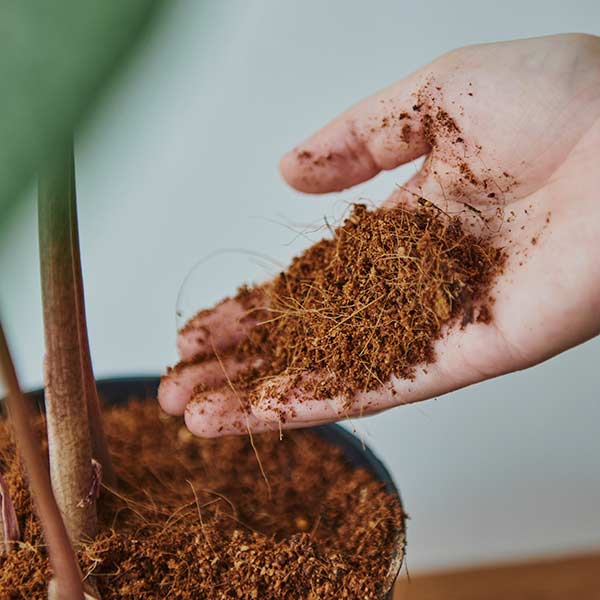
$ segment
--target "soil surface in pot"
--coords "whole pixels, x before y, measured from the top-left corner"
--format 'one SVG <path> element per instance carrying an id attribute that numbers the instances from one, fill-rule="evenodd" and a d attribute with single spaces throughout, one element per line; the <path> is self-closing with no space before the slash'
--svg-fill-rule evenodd
<path id="1" fill-rule="evenodd" d="M 94 576 L 103 599 L 246 599 L 275 600 L 379 599 L 404 519 L 399 501 L 366 471 L 349 466 L 340 451 L 309 431 L 285 432 L 282 441 L 277 433 L 212 440 L 193 438 L 178 420 L 163 415 L 154 402 L 131 402 L 128 406 L 106 409 L 106 426 L 119 480 L 118 491 L 103 489 L 99 500 L 100 532 L 96 539 L 80 550 L 83 572 Z M 0 599 L 46 599 L 49 570 L 40 530 L 32 509 L 7 422 L 0 422 L 0 468 L 10 489 L 23 535 L 18 550 L 0 558 Z M 38 430 L 44 435 L 41 417 Z"/>

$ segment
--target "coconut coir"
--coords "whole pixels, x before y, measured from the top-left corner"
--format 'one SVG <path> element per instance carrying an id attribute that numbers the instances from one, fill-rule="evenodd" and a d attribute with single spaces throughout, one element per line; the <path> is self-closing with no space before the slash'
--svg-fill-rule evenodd
<path id="1" fill-rule="evenodd" d="M 355 392 L 372 390 L 392 377 L 413 378 L 416 366 L 435 361 L 434 342 L 443 335 L 444 327 L 456 324 L 463 327 L 474 321 L 488 323 L 492 318 L 490 288 L 496 275 L 502 270 L 507 255 L 487 239 L 465 232 L 459 218 L 451 217 L 421 198 L 415 208 L 402 205 L 386 210 L 369 211 L 364 205 L 354 205 L 350 215 L 330 238 L 318 242 L 292 261 L 289 268 L 268 285 L 240 289 L 237 298 L 259 322 L 237 349 L 240 360 L 257 355 L 264 358 L 263 367 L 246 372 L 233 383 L 249 390 L 275 375 L 288 374 L 289 387 L 302 385 L 301 373 L 318 372 L 307 391 L 312 400 L 342 395 L 350 400 Z M 286 390 L 278 387 L 279 401 L 286 402 Z"/>
<path id="2" fill-rule="evenodd" d="M 119 479 L 118 492 L 103 489 L 100 501 L 100 533 L 79 551 L 84 574 L 94 575 L 103 599 L 223 599 L 298 600 L 379 599 L 395 547 L 403 533 L 403 515 L 399 502 L 365 471 L 348 465 L 340 451 L 309 432 L 289 432 L 281 442 L 276 434 L 255 435 L 253 440 L 269 483 L 264 482 L 249 438 L 194 439 L 178 421 L 161 415 L 154 402 L 132 404 L 106 411 L 106 425 Z M 0 467 L 9 485 L 24 537 L 18 550 L 0 558 L 0 599 L 45 599 L 49 569 L 40 529 L 34 515 L 6 423 L 0 422 Z"/>

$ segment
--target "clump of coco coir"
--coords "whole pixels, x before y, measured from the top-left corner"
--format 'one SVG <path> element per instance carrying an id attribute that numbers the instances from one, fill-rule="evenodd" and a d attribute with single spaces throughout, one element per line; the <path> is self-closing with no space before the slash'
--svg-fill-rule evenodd
<path id="1" fill-rule="evenodd" d="M 488 240 L 465 232 L 459 218 L 449 216 L 422 199 L 416 209 L 400 205 L 388 210 L 369 211 L 364 205 L 354 205 L 351 214 L 330 238 L 318 242 L 292 261 L 291 266 L 270 284 L 256 288 L 242 288 L 237 297 L 259 321 L 238 349 L 239 358 L 256 355 L 265 358 L 263 366 L 239 378 L 237 385 L 249 387 L 274 375 L 287 374 L 290 387 L 301 385 L 300 373 L 319 372 L 318 380 L 310 383 L 310 399 L 328 398 L 339 395 L 350 398 L 356 391 L 368 391 L 388 381 L 390 377 L 413 378 L 416 365 L 434 362 L 434 342 L 442 336 L 444 326 L 455 324 L 463 326 L 474 321 L 487 322 L 491 319 L 490 287 L 505 262 L 506 254 Z M 280 390 L 280 400 L 285 403 L 285 390 Z"/>
<path id="2" fill-rule="evenodd" d="M 96 539 L 80 548 L 80 559 L 84 574 L 94 577 L 103 599 L 148 600 L 158 598 L 224 600 L 235 599 L 292 600 L 380 599 L 393 556 L 402 551 L 404 516 L 398 498 L 390 494 L 366 471 L 354 468 L 344 460 L 342 452 L 308 431 L 289 432 L 281 442 L 277 433 L 212 440 L 194 438 L 178 420 L 163 416 L 153 401 L 106 410 L 106 427 L 118 477 L 118 491 L 103 489 L 100 501 L 100 529 Z M 7 423 L 0 420 L 0 466 L 14 502 L 23 535 L 18 551 L 0 557 L 0 600 L 23 598 L 34 600 L 46 598 L 49 568 L 40 528 L 34 514 Z M 44 430 L 41 417 L 37 429 Z M 263 478 L 258 454 L 268 485 Z"/>

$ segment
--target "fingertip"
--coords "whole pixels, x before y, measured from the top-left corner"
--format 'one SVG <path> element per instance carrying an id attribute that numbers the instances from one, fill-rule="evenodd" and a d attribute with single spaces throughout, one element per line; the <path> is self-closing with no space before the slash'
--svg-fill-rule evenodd
<path id="1" fill-rule="evenodd" d="M 162 377 L 159 385 L 157 397 L 160 405 L 163 411 L 172 416 L 179 416 L 183 415 L 189 397 L 187 394 L 189 390 L 173 378 L 168 375 Z"/>
<path id="2" fill-rule="evenodd" d="M 204 403 L 195 400 L 186 406 L 183 418 L 185 425 L 194 436 L 206 438 L 212 438 L 222 436 L 223 426 L 220 420 L 210 411 Z"/>
<path id="3" fill-rule="evenodd" d="M 185 409 L 184 418 L 187 427 L 194 436 L 211 438 L 232 435 L 241 435 L 261 432 L 272 428 L 254 415 L 248 408 L 243 405 L 242 400 L 228 386 L 223 388 L 197 394 L 188 404 Z"/>
<path id="4" fill-rule="evenodd" d="M 301 179 L 298 172 L 299 166 L 295 148 L 294 150 L 287 152 L 281 159 L 279 163 L 279 173 L 286 183 L 291 187 L 299 191 L 307 191 L 301 188 Z"/>
<path id="5" fill-rule="evenodd" d="M 204 389 L 216 389 L 246 370 L 259 368 L 262 362 L 261 357 L 257 357 L 241 360 L 236 354 L 190 362 L 181 362 L 168 370 L 167 374 L 162 377 L 159 387 L 158 394 L 159 403 L 166 413 L 176 416 L 182 416 L 187 404 L 193 398 L 195 389 L 200 386 Z"/>
<path id="6" fill-rule="evenodd" d="M 345 124 L 332 123 L 301 145 L 286 154 L 280 161 L 279 170 L 285 181 L 293 188 L 304 193 L 317 194 L 341 191 L 367 180 L 376 175 L 380 170 L 367 149 L 349 125 Z"/>
<path id="7" fill-rule="evenodd" d="M 283 156 L 279 165 L 279 171 L 285 182 L 294 189 L 301 192 L 311 194 L 318 194 L 330 191 L 333 191 L 327 181 L 326 173 L 314 162 L 312 151 L 301 147 L 297 147 Z"/>
<path id="8" fill-rule="evenodd" d="M 212 438 L 222 436 L 229 432 L 224 432 L 223 415 L 221 411 L 222 397 L 222 393 L 209 393 L 193 400 L 186 406 L 184 414 L 184 421 L 186 426 L 191 433 L 196 436 L 206 438 Z"/>

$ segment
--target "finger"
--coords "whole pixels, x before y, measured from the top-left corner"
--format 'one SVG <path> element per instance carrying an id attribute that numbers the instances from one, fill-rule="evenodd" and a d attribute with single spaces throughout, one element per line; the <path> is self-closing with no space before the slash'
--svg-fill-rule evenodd
<path id="1" fill-rule="evenodd" d="M 246 306 L 234 298 L 227 298 L 213 308 L 201 311 L 194 317 L 180 330 L 177 340 L 177 349 L 182 360 L 190 360 L 197 355 L 227 352 L 243 340 L 257 321 L 256 313 L 252 306 Z"/>
<path id="2" fill-rule="evenodd" d="M 217 437 L 227 435 L 239 435 L 244 433 L 265 431 L 264 426 L 260 420 L 253 415 L 245 398 L 241 397 L 227 385 L 220 388 L 196 394 L 185 409 L 185 423 L 192 434 L 202 437 Z"/>
<path id="3" fill-rule="evenodd" d="M 346 189 L 371 178 L 382 170 L 389 170 L 415 159 L 428 151 L 428 145 L 424 134 L 418 96 L 418 91 L 424 80 L 424 72 L 420 71 L 354 106 L 283 157 L 279 167 L 284 178 L 294 188 L 307 193 L 324 193 Z"/>
<path id="4" fill-rule="evenodd" d="M 230 355 L 193 363 L 181 363 L 168 370 L 167 374 L 161 378 L 158 393 L 158 399 L 162 409 L 170 415 L 179 416 L 183 415 L 186 406 L 194 394 L 194 389 L 200 386 L 204 388 L 212 388 L 220 386 L 229 380 L 233 380 L 238 375 L 249 368 L 255 368 L 261 365 L 261 359 L 241 360 L 235 355 Z"/>
<path id="5" fill-rule="evenodd" d="M 258 394 L 258 398 L 253 407 L 253 413 L 264 422 L 273 423 L 280 423 L 282 428 L 306 426 L 310 423 L 335 421 L 353 416 L 358 412 L 367 414 L 379 409 L 385 390 L 379 390 L 365 394 L 356 394 L 350 399 L 341 395 L 327 398 L 320 398 L 321 392 L 318 392 L 324 381 L 330 380 L 330 376 L 321 372 L 305 373 L 300 379 L 295 378 L 292 386 L 290 379 L 285 375 L 273 378 L 261 386 Z"/>
<path id="6" fill-rule="evenodd" d="M 306 388 L 294 388 L 287 391 L 285 396 L 266 394 L 253 409 L 255 415 L 264 423 L 281 423 L 281 429 L 305 426 L 313 422 L 330 422 L 370 415 L 398 405 L 411 403 L 433 397 L 452 390 L 447 389 L 449 383 L 447 379 L 441 387 L 431 385 L 434 379 L 430 375 L 425 383 L 417 378 L 412 381 L 398 379 L 394 377 L 385 385 L 371 391 L 355 393 L 352 397 L 336 396 L 323 399 L 313 399 Z M 316 373 L 306 380 L 307 384 L 312 379 L 316 385 L 321 374 Z"/>
<path id="7" fill-rule="evenodd" d="M 315 426 L 334 421 L 365 416 L 397 406 L 432 398 L 511 370 L 514 366 L 504 338 L 494 326 L 489 324 L 471 324 L 465 329 L 455 328 L 435 345 L 436 362 L 417 367 L 413 380 L 394 377 L 387 383 L 371 391 L 355 393 L 351 398 L 343 396 L 321 399 L 318 390 L 330 376 L 320 372 L 307 373 L 291 380 L 285 376 L 274 377 L 262 385 L 251 406 L 247 396 L 226 386 L 219 389 L 197 393 L 187 406 L 185 414 L 186 424 L 192 433 L 204 437 L 215 437 L 225 435 L 237 435 Z"/>
<path id="8" fill-rule="evenodd" d="M 247 397 L 244 393 L 233 390 L 230 386 L 226 385 L 216 390 L 212 390 L 196 394 L 185 410 L 185 423 L 191 433 L 197 436 L 210 438 L 231 435 L 251 435 L 272 431 L 278 431 L 282 429 L 282 423 L 276 420 L 267 420 L 258 415 L 254 414 Z M 286 425 L 286 429 L 310 427 L 324 424 L 327 420 L 314 421 L 292 422 Z"/>
<path id="9" fill-rule="evenodd" d="M 295 423 L 305 423 L 319 421 L 331 421 L 340 419 L 344 408 L 344 401 L 340 398 L 315 399 L 318 390 L 329 377 L 321 372 L 314 372 L 304 374 L 292 382 L 288 376 L 284 375 L 271 378 L 260 386 L 253 408 L 254 414 L 266 422 L 279 423 L 286 427 Z"/>

